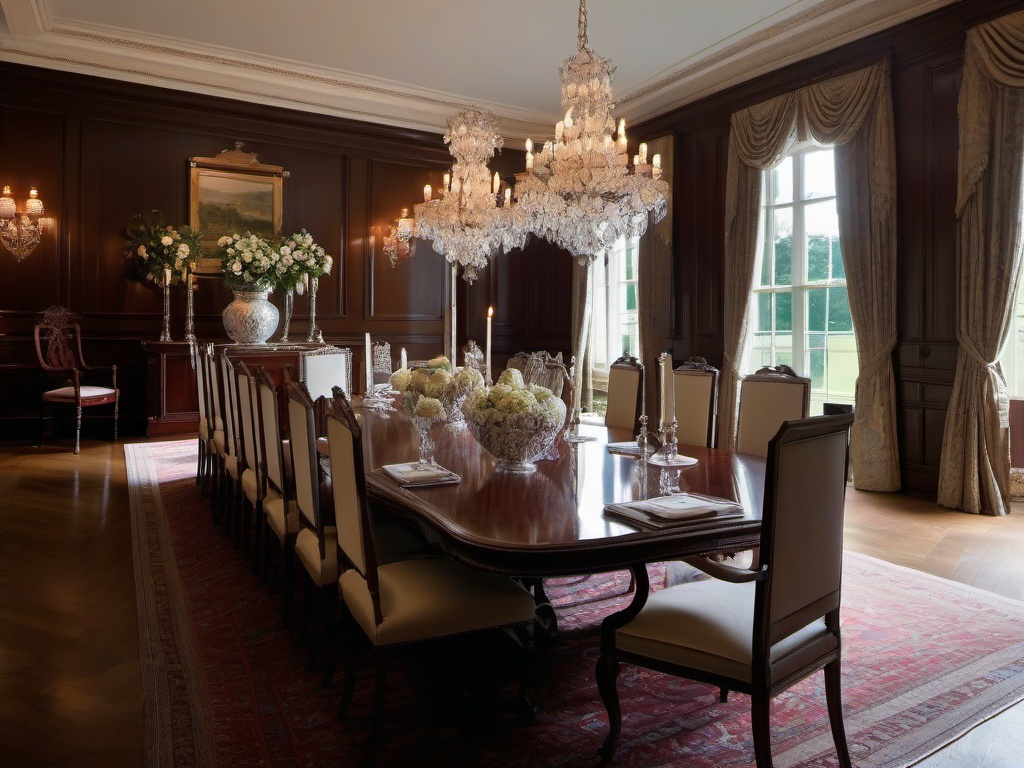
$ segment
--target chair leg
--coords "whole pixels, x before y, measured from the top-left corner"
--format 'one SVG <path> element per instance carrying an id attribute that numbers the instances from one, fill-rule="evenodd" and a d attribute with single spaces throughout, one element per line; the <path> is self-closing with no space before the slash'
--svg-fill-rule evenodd
<path id="1" fill-rule="evenodd" d="M 338 711 L 338 719 L 343 719 L 351 702 L 354 693 L 356 677 L 356 640 L 359 629 L 347 606 L 339 597 L 340 606 L 339 635 L 340 652 L 343 656 L 344 666 L 344 680 L 342 693 Z"/>
<path id="2" fill-rule="evenodd" d="M 76 455 L 80 454 L 80 435 L 82 420 L 82 408 L 79 404 L 76 409 L 76 424 L 75 441 L 74 454 Z"/>
<path id="3" fill-rule="evenodd" d="M 295 535 L 286 536 L 284 544 L 283 571 L 284 575 L 282 586 L 283 593 L 282 604 L 282 623 L 285 628 L 290 626 L 294 602 L 296 564 L 295 559 Z"/>
<path id="4" fill-rule="evenodd" d="M 841 768 L 851 768 L 852 764 L 848 748 L 843 717 L 841 695 L 841 667 L 839 658 L 827 664 L 824 669 L 826 697 L 831 729 Z"/>
<path id="5" fill-rule="evenodd" d="M 375 651 L 376 661 L 373 706 L 370 739 L 370 754 L 372 755 L 374 747 L 377 741 L 380 725 L 383 715 L 386 690 L 387 664 L 387 654 L 385 649 L 381 648 Z"/>
<path id="6" fill-rule="evenodd" d="M 337 615 L 338 591 L 335 585 L 331 585 L 323 590 L 324 634 L 324 671 L 321 683 L 321 687 L 325 688 L 329 687 L 334 676 L 336 666 L 338 642 L 337 627 Z"/>
<path id="7" fill-rule="evenodd" d="M 720 687 L 719 696 L 719 703 L 728 703 L 728 694 L 729 692 L 727 688 L 723 686 L 724 687 Z"/>
<path id="8" fill-rule="evenodd" d="M 773 768 L 770 738 L 770 697 L 767 691 L 756 691 L 751 695 L 752 717 L 752 728 L 755 754 L 756 768 Z"/>
<path id="9" fill-rule="evenodd" d="M 610 762 L 613 757 L 621 729 L 621 711 L 617 691 L 616 683 L 619 672 L 619 663 L 617 658 L 614 654 L 604 653 L 598 660 L 596 674 L 598 688 L 608 715 L 609 723 L 609 731 L 599 751 L 599 755 L 604 763 Z"/>

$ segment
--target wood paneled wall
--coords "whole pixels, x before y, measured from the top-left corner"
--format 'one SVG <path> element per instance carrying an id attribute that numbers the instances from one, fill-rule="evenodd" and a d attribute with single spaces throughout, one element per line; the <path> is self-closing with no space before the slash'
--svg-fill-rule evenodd
<path id="1" fill-rule="evenodd" d="M 984 2 L 960 2 L 887 31 L 745 83 L 637 127 L 633 133 L 641 141 L 672 133 L 677 143 L 675 178 L 675 359 L 701 355 L 721 366 L 723 350 L 723 272 L 725 184 L 730 115 L 734 112 L 814 82 L 870 65 L 886 55 L 891 57 L 898 164 L 898 343 L 894 355 L 902 478 L 906 489 L 932 494 L 936 490 L 942 435 L 956 365 L 956 305 L 957 275 L 954 214 L 957 153 L 957 104 L 967 28 L 1024 7 L 1020 0 L 988 0 Z"/>
<path id="2" fill-rule="evenodd" d="M 120 365 L 124 434 L 142 434 L 146 417 L 146 358 L 141 341 L 158 339 L 162 314 L 161 292 L 130 281 L 123 254 L 122 233 L 135 214 L 160 209 L 171 224 L 189 223 L 190 156 L 210 157 L 240 141 L 263 162 L 285 167 L 283 232 L 307 228 L 335 259 L 333 274 L 320 281 L 316 318 L 328 342 L 353 346 L 360 361 L 364 331 L 406 349 L 412 359 L 440 354 L 448 295 L 448 264 L 425 243 L 418 243 L 414 256 L 392 267 L 382 250 L 382 236 L 404 208 L 421 201 L 424 183 L 438 184 L 451 159 L 442 136 L 122 82 L 0 63 L 0 184 L 9 184 L 20 199 L 35 185 L 57 227 L 22 264 L 0 251 L 0 439 L 20 431 L 37 435 L 40 387 L 30 337 L 35 316 L 49 305 L 64 305 L 81 315 L 89 362 Z M 568 349 L 568 313 L 527 311 L 536 296 L 532 273 L 517 267 L 496 282 L 486 269 L 472 295 L 484 303 L 496 303 L 490 292 L 501 293 L 501 306 L 521 308 L 514 331 L 502 326 L 494 340 L 496 357 L 513 354 L 523 338 L 541 338 L 556 349 Z M 196 332 L 200 339 L 225 340 L 220 313 L 232 297 L 218 278 L 203 278 L 195 298 Z M 172 293 L 172 336 L 179 341 L 184 335 L 185 297 L 177 288 Z M 303 338 L 307 330 L 308 298 L 297 296 L 291 338 Z M 461 343 L 471 334 L 483 338 L 462 306 L 457 327 Z M 521 153 L 508 152 L 498 161 L 511 169 L 522 165 Z M 534 264 L 533 250 L 544 245 L 531 245 L 521 257 Z M 558 294 L 558 270 L 545 280 Z"/>

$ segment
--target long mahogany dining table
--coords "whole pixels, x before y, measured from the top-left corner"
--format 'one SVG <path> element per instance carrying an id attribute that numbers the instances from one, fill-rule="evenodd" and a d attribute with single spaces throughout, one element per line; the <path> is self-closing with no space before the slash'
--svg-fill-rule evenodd
<path id="1" fill-rule="evenodd" d="M 462 476 L 459 484 L 409 488 L 401 487 L 380 467 L 417 460 L 419 437 L 403 412 L 356 408 L 362 414 L 364 459 L 369 497 L 420 530 L 430 542 L 458 560 L 483 570 L 529 579 L 604 572 L 667 559 L 748 549 L 758 545 L 766 459 L 725 450 L 680 445 L 679 453 L 697 459 L 697 464 L 677 471 L 679 489 L 733 500 L 743 505 L 744 517 L 686 523 L 650 530 L 605 517 L 605 504 L 659 496 L 662 469 L 608 450 L 608 441 L 632 439 L 630 433 L 597 426 L 580 426 L 580 432 L 598 438 L 592 442 L 569 443 L 560 436 L 555 441 L 556 458 L 536 461 L 537 470 L 529 475 L 496 470 L 497 460 L 481 447 L 468 429 L 435 425 L 436 462 Z"/>

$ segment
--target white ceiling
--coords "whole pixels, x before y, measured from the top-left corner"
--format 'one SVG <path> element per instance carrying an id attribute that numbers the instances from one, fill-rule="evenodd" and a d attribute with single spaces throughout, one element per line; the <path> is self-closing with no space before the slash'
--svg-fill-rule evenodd
<path id="1" fill-rule="evenodd" d="M 144 83 L 425 130 L 444 131 L 446 117 L 470 104 L 489 108 L 500 116 L 503 135 L 517 139 L 549 135 L 560 113 L 558 65 L 576 50 L 578 0 L 419 0 L 0 0 L 0 60 Z M 620 116 L 635 124 L 758 74 L 867 35 L 959 0 L 588 0 L 589 46 L 617 66 L 614 87 Z"/>

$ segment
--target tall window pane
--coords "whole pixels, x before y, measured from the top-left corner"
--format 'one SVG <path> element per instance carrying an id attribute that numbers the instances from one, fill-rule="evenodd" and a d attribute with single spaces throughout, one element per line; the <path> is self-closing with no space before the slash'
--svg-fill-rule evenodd
<path id="1" fill-rule="evenodd" d="M 786 364 L 812 380 L 811 413 L 820 413 L 822 402 L 853 403 L 858 364 L 841 253 L 835 195 L 834 155 L 831 148 L 800 148 L 774 169 L 765 172 L 764 238 L 755 273 L 756 323 L 752 323 L 749 367 Z"/>

